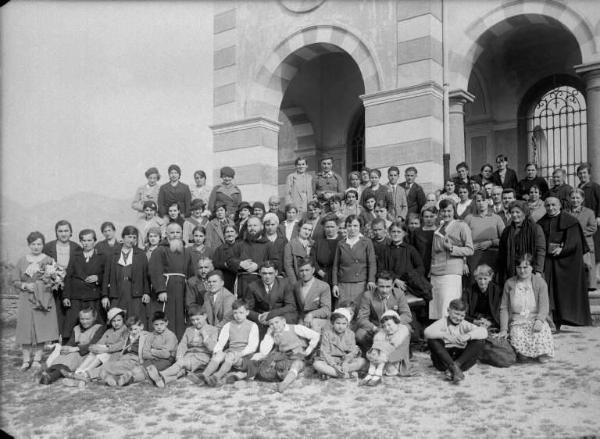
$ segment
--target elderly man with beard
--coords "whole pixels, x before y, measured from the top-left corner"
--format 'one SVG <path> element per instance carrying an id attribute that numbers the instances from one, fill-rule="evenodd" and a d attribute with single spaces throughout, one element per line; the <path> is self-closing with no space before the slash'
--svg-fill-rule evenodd
<path id="1" fill-rule="evenodd" d="M 246 299 L 248 285 L 259 278 L 259 266 L 266 260 L 268 260 L 268 253 L 271 246 L 269 241 L 265 236 L 263 232 L 263 225 L 261 221 L 258 217 L 252 216 L 247 221 L 247 227 L 246 236 L 235 244 L 232 257 L 229 263 L 230 266 L 237 271 L 237 297 Z"/>
<path id="2" fill-rule="evenodd" d="M 194 274 L 194 270 L 191 251 L 185 247 L 182 238 L 182 227 L 176 223 L 171 223 L 166 228 L 167 239 L 153 252 L 149 262 L 149 271 L 152 285 L 158 296 L 159 309 L 164 310 L 168 320 L 168 326 L 176 335 L 179 340 L 185 331 L 185 299 L 186 279 Z"/>

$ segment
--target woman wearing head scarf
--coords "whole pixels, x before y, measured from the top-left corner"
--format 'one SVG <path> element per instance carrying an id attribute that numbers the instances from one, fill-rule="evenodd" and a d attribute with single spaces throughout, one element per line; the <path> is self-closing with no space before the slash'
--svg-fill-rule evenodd
<path id="1" fill-rule="evenodd" d="M 515 264 L 518 258 L 527 253 L 533 255 L 533 263 L 532 265 L 534 274 L 539 275 L 543 274 L 546 249 L 546 241 L 542 229 L 531 219 L 529 209 L 527 202 L 519 200 L 510 204 L 509 209 L 509 213 L 511 217 L 511 222 L 504 230 L 500 238 L 497 268 L 498 278 L 498 284 L 503 285 L 506 279 L 510 278 L 516 275 Z"/>

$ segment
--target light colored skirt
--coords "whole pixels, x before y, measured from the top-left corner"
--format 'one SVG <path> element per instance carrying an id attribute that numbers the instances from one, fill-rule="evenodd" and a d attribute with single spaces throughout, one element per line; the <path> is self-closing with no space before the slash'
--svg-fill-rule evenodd
<path id="1" fill-rule="evenodd" d="M 447 316 L 447 310 L 450 302 L 455 299 L 460 299 L 462 296 L 462 278 L 460 275 L 450 274 L 445 275 L 431 275 L 432 295 L 432 299 L 429 303 L 429 318 L 435 320 Z"/>
<path id="2" fill-rule="evenodd" d="M 543 322 L 542 330 L 538 332 L 533 332 L 534 321 L 528 320 L 526 321 L 513 323 L 510 328 L 510 343 L 518 353 L 524 356 L 532 358 L 536 358 L 542 355 L 554 356 L 554 344 L 551 331 L 547 322 Z"/>

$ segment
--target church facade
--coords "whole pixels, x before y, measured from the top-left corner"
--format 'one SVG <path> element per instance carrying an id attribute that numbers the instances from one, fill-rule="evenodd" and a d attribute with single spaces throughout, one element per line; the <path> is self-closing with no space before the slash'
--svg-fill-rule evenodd
<path id="1" fill-rule="evenodd" d="M 526 163 L 537 162 L 542 176 L 548 177 L 554 168 L 566 169 L 573 183 L 576 165 L 588 160 L 593 166 L 593 179 L 600 181 L 600 12 L 593 0 L 488 0 L 484 1 L 464 0 L 276 0 L 268 1 L 219 1 L 214 6 L 213 160 L 216 180 L 220 166 L 229 165 L 236 169 L 236 183 L 255 199 L 264 199 L 280 190 L 297 156 L 308 158 L 309 170 L 317 170 L 319 158 L 333 156 L 335 171 L 344 175 L 363 166 L 384 170 L 393 165 L 400 167 L 401 175 L 408 165 L 419 169 L 418 181 L 428 189 L 439 188 L 458 162 L 466 161 L 474 176 L 485 162 L 493 165 L 497 153 L 509 156 L 509 164 L 521 177 Z"/>

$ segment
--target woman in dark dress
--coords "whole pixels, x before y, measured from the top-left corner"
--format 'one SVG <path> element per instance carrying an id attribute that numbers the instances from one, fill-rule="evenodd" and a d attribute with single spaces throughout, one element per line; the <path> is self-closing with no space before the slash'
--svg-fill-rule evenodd
<path id="1" fill-rule="evenodd" d="M 546 237 L 547 249 L 544 271 L 545 279 L 548 285 L 548 292 L 550 300 L 550 307 L 557 330 L 563 324 L 588 326 L 592 324 L 583 256 L 588 250 L 584 235 L 578 220 L 570 214 L 561 211 L 561 204 L 559 199 L 555 197 L 548 197 L 545 201 L 546 215 L 537 222 Z"/>
<path id="2" fill-rule="evenodd" d="M 337 245 L 341 238 L 338 232 L 338 223 L 339 219 L 334 215 L 327 215 L 321 222 L 326 235 L 315 240 L 312 256 L 315 264 L 315 273 L 317 277 L 327 283 L 331 286 L 333 263 Z"/>
<path id="3" fill-rule="evenodd" d="M 229 267 L 229 262 L 233 257 L 233 249 L 238 235 L 236 227 L 232 224 L 229 224 L 224 227 L 223 233 L 225 242 L 216 249 L 213 255 L 213 264 L 215 268 L 220 270 L 223 272 L 224 278 L 225 288 L 230 291 L 234 291 L 234 287 L 236 276 L 235 268 Z"/>
<path id="4" fill-rule="evenodd" d="M 429 278 L 429 271 L 430 273 L 433 238 L 434 234 L 437 227 L 436 223 L 438 209 L 432 205 L 426 205 L 421 212 L 422 225 L 419 229 L 411 231 L 408 236 L 407 242 L 417 249 L 422 258 L 425 272 L 424 275 Z"/>
<path id="5" fill-rule="evenodd" d="M 511 222 L 504 230 L 500 238 L 497 267 L 496 266 L 497 274 L 498 284 L 503 285 L 506 280 L 516 275 L 516 262 L 518 258 L 525 254 L 533 255 L 533 263 L 532 265 L 534 273 L 541 275 L 544 270 L 544 262 L 546 250 L 546 243 L 542 229 L 530 218 L 528 204 L 524 201 L 515 201 L 510 204 L 509 209 L 511 217 Z"/>
<path id="6" fill-rule="evenodd" d="M 105 221 L 107 222 L 103 222 L 100 229 L 105 239 L 96 243 L 96 250 L 101 254 L 108 258 L 116 249 L 117 251 L 121 243 L 115 238 L 116 229 L 115 224 L 109 221 Z"/>
<path id="7" fill-rule="evenodd" d="M 145 252 L 137 247 L 138 231 L 134 226 L 126 226 L 122 232 L 123 243 L 119 252 L 114 252 L 108 260 L 103 292 L 104 297 L 109 299 L 111 307 L 117 307 L 126 311 L 126 315 L 140 317 L 147 328 L 151 317 L 150 302 L 150 290 L 148 278 L 148 260 Z"/>

